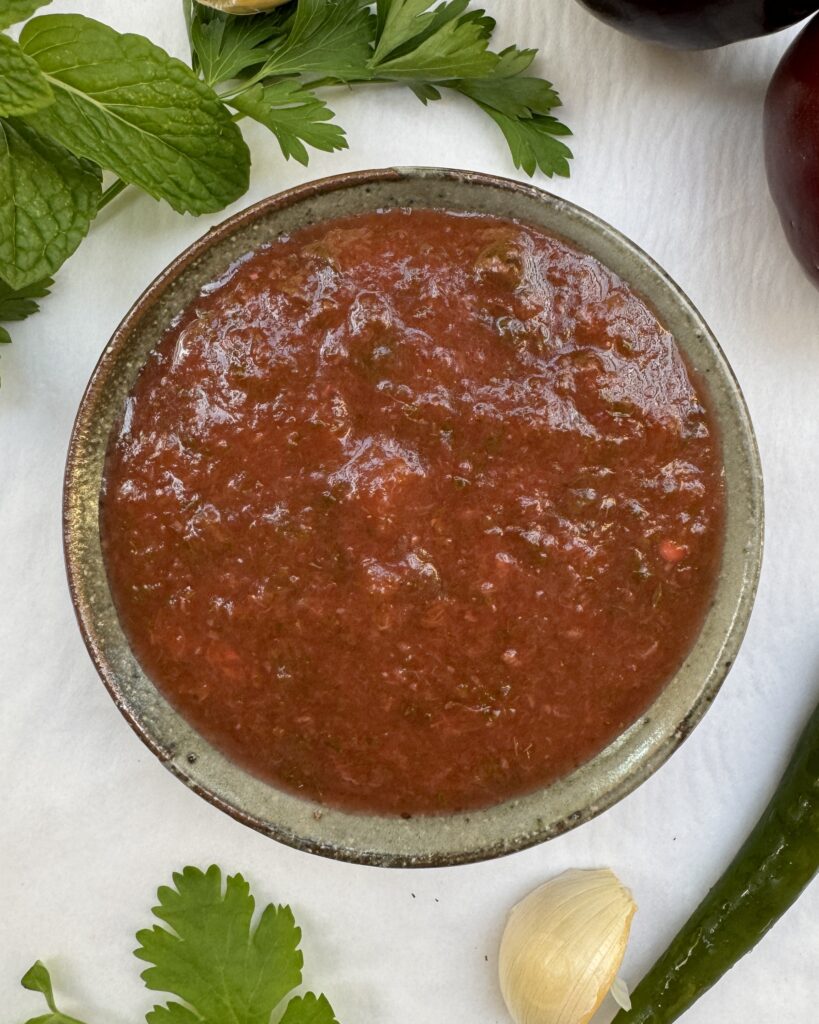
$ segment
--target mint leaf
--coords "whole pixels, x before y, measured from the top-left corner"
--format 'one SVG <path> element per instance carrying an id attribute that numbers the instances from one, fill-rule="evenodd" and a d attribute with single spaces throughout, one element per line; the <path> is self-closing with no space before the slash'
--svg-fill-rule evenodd
<path id="1" fill-rule="evenodd" d="M 41 961 L 37 961 L 26 973 L 21 980 L 22 986 L 29 990 L 39 992 L 44 995 L 47 1004 L 51 1012 L 29 1020 L 26 1024 L 81 1024 L 80 1021 L 62 1014 L 57 1008 L 54 1000 L 51 980 L 48 970 Z"/>
<path id="2" fill-rule="evenodd" d="M 23 52 L 19 45 L 7 36 L 0 34 L 0 116 L 10 116 L 30 113 L 53 102 L 53 96 L 50 88 L 35 62 Z"/>
<path id="3" fill-rule="evenodd" d="M 264 75 L 323 74 L 342 80 L 368 76 L 367 63 L 371 55 L 375 28 L 375 17 L 370 13 L 368 0 L 300 0 L 288 24 L 288 32 L 285 38 L 275 46 L 263 69 Z"/>
<path id="4" fill-rule="evenodd" d="M 465 12 L 469 0 L 451 0 L 429 11 L 435 0 L 390 0 L 383 19 L 383 28 L 370 66 L 380 77 L 441 79 L 482 76 L 491 73 L 498 62 L 498 56 L 488 51 L 488 40 L 495 22 L 485 18 L 482 11 Z"/>
<path id="5" fill-rule="evenodd" d="M 190 15 L 189 32 L 193 55 L 205 81 L 210 85 L 234 79 L 246 70 L 264 63 L 268 55 L 266 47 L 274 39 L 284 34 L 286 17 L 280 9 L 256 16 L 233 17 L 195 3 Z"/>
<path id="6" fill-rule="evenodd" d="M 52 274 L 73 253 L 86 233 L 96 212 L 101 192 L 101 176 L 97 167 L 77 158 L 56 142 L 40 135 L 25 122 L 16 119 L 0 121 L 0 276 L 14 288 L 22 288 Z"/>
<path id="7" fill-rule="evenodd" d="M 22 48 L 36 60 L 55 94 L 55 103 L 27 118 L 34 127 L 59 141 L 78 156 L 87 157 L 155 197 L 166 200 L 177 211 L 198 214 L 217 211 L 242 195 L 248 186 L 250 157 L 241 134 L 217 96 L 186 66 L 140 35 L 120 34 L 105 25 L 79 15 L 45 15 L 27 23 L 21 35 Z"/>
<path id="8" fill-rule="evenodd" d="M 5 29 L 30 17 L 37 9 L 50 3 L 52 0 L 3 0 L 0 9 L 0 29 Z"/>
<path id="9" fill-rule="evenodd" d="M 147 1016 L 150 1024 L 269 1024 L 270 1015 L 283 998 L 300 984 L 303 958 L 298 946 L 301 935 L 289 907 L 267 905 L 253 927 L 255 902 L 242 875 L 229 876 L 223 891 L 221 870 L 213 865 L 205 872 L 190 866 L 173 876 L 175 888 L 163 887 L 158 891 L 159 905 L 152 912 L 166 927 L 157 925 L 136 934 L 140 945 L 134 955 L 152 965 L 141 974 L 148 989 L 171 993 L 188 1006 L 173 1002 L 155 1009 Z"/>
<path id="10" fill-rule="evenodd" d="M 286 1011 L 279 1024 L 339 1024 L 331 1006 L 323 995 L 318 997 L 311 993 L 302 996 L 293 998 L 288 1005 Z"/>
<path id="11" fill-rule="evenodd" d="M 292 79 L 279 81 L 266 86 L 258 84 L 236 96 L 230 102 L 237 110 L 263 124 L 274 133 L 286 158 L 291 157 L 306 166 L 309 158 L 304 143 L 326 152 L 348 148 L 343 128 L 335 124 L 326 124 L 333 116 L 332 111 L 313 93 Z"/>

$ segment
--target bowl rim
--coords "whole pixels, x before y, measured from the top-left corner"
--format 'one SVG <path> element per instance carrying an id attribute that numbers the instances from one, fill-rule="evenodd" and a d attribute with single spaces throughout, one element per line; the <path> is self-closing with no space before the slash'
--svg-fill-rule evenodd
<path id="1" fill-rule="evenodd" d="M 434 167 L 389 167 L 343 173 L 307 182 L 265 198 L 225 219 L 188 246 L 154 278 L 132 305 L 104 347 L 83 394 L 72 429 L 66 462 L 63 496 L 63 542 L 69 591 L 82 637 L 100 678 L 131 728 L 168 769 L 197 794 L 242 823 L 291 847 L 345 861 L 387 867 L 442 867 L 491 859 L 534 846 L 598 816 L 649 778 L 685 740 L 713 702 L 739 650 L 750 616 L 760 576 L 764 538 L 763 478 L 757 442 L 745 401 L 732 369 L 712 332 L 685 293 L 653 259 L 621 232 L 583 208 L 531 184 L 480 172 Z M 123 683 L 107 657 L 83 569 L 83 546 L 78 540 L 90 496 L 82 494 L 85 450 L 97 405 L 107 389 L 113 360 L 127 349 L 135 329 L 190 266 L 234 235 L 268 215 L 332 193 L 382 183 L 411 181 L 453 182 L 514 193 L 551 206 L 557 214 L 572 216 L 644 267 L 696 327 L 715 362 L 743 448 L 747 471 L 748 537 L 734 606 L 718 655 L 692 705 L 652 749 L 637 757 L 633 768 L 592 802 L 554 820 L 537 819 L 539 827 L 498 841 L 483 844 L 478 833 L 466 848 L 410 852 L 320 840 L 264 817 L 218 792 L 197 770 L 196 758 L 159 739 L 150 723 L 131 709 Z M 519 798 L 481 810 L 458 815 L 418 816 L 413 821 L 473 820 L 519 802 Z M 566 777 L 570 779 L 622 743 L 639 723 L 639 719 L 599 754 Z M 358 814 L 328 809 L 330 814 L 397 824 L 400 818 Z M 544 796 L 553 784 L 538 789 L 531 797 Z M 714 416 L 723 427 L 723 414 L 714 404 Z M 234 764 L 233 769 L 245 777 L 250 775 Z M 202 736 L 200 746 L 214 750 Z M 642 294 L 651 307 L 652 297 Z"/>

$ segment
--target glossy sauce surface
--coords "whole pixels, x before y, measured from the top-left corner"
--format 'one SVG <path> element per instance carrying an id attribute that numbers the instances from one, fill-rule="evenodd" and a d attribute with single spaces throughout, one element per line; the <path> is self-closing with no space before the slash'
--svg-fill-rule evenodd
<path id="1" fill-rule="evenodd" d="M 672 340 L 640 298 L 599 262 L 534 229 L 486 216 L 392 210 L 317 225 L 254 252 L 194 302 L 160 342 L 137 381 L 109 451 L 101 512 L 105 557 L 122 625 L 147 673 L 188 720 L 232 759 L 275 784 L 332 806 L 403 815 L 475 808 L 535 789 L 588 759 L 644 711 L 689 651 L 706 612 L 721 558 L 723 498 L 718 438 L 705 401 Z"/>

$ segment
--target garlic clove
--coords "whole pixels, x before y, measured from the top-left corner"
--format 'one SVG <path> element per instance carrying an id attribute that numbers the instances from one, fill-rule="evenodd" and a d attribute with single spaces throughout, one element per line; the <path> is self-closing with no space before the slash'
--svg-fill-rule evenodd
<path id="1" fill-rule="evenodd" d="M 628 987 L 623 979 L 618 976 L 614 980 L 611 986 L 610 991 L 612 997 L 621 1009 L 627 1011 L 631 1011 L 631 1000 Z"/>
<path id="2" fill-rule="evenodd" d="M 203 5 L 217 9 L 225 13 L 234 14 L 254 14 L 263 12 L 282 5 L 289 0 L 199 0 Z"/>
<path id="3" fill-rule="evenodd" d="M 614 983 L 624 955 L 632 919 L 636 906 L 629 892 L 609 869 L 567 871 L 536 889 L 512 909 L 502 937 L 499 958 L 500 987 L 507 1007 L 516 1024 L 587 1024 Z"/>

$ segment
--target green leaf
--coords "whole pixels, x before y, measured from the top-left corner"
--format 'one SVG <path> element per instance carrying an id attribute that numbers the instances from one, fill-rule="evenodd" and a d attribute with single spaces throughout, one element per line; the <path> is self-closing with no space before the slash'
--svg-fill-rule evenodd
<path id="1" fill-rule="evenodd" d="M 537 52 L 533 50 L 522 51 L 511 47 L 499 54 L 499 63 L 491 75 L 485 77 L 448 82 L 447 85 L 479 103 L 490 107 L 512 118 L 526 118 L 536 114 L 548 114 L 552 109 L 561 105 L 561 99 L 550 82 L 534 77 L 524 76 L 520 73 L 529 66 Z"/>
<path id="2" fill-rule="evenodd" d="M 309 158 L 304 143 L 327 152 L 348 148 L 343 128 L 335 124 L 327 124 L 334 114 L 321 99 L 294 80 L 283 80 L 266 86 L 258 84 L 229 101 L 237 110 L 263 124 L 274 133 L 286 158 L 292 157 L 306 166 Z"/>
<path id="3" fill-rule="evenodd" d="M 43 994 L 50 1010 L 56 1013 L 57 1009 L 54 1001 L 52 984 L 49 972 L 44 964 L 38 960 L 26 973 L 21 980 L 21 985 L 28 990 L 39 992 Z"/>
<path id="4" fill-rule="evenodd" d="M 250 68 L 259 66 L 268 58 L 268 44 L 285 32 L 286 12 L 280 9 L 256 16 L 234 17 L 195 3 L 195 9 L 191 12 L 189 33 L 196 64 L 208 84 L 212 85 L 233 79 Z"/>
<path id="5" fill-rule="evenodd" d="M 28 18 L 39 8 L 48 5 L 52 0 L 2 0 L 0 7 L 0 29 L 5 29 Z"/>
<path id="6" fill-rule="evenodd" d="M 96 212 L 101 193 L 101 176 L 98 168 L 87 161 L 78 159 L 56 142 L 40 135 L 25 122 L 18 120 L 0 121 L 0 276 L 14 288 L 22 288 L 54 273 L 75 250 L 86 233 Z"/>
<path id="7" fill-rule="evenodd" d="M 301 981 L 302 955 L 298 948 L 301 935 L 289 907 L 267 905 L 253 928 L 255 902 L 242 875 L 229 876 L 223 892 L 221 870 L 213 865 L 205 873 L 191 866 L 174 875 L 175 888 L 163 887 L 158 891 L 159 905 L 153 912 L 167 927 L 157 925 L 136 934 L 140 945 L 134 955 L 152 965 L 141 974 L 148 989 L 171 993 L 188 1006 L 172 1002 L 154 1009 L 148 1017 L 149 1024 L 268 1024 L 272 1011 Z"/>
<path id="8" fill-rule="evenodd" d="M 572 151 L 554 136 L 570 135 L 571 131 L 553 116 L 538 114 L 528 118 L 512 118 L 480 102 L 480 107 L 495 121 L 502 131 L 511 151 L 515 167 L 520 168 L 531 177 L 537 169 L 549 176 L 555 175 L 568 177 L 570 173 L 569 161 L 572 157 Z"/>
<path id="9" fill-rule="evenodd" d="M 7 36 L 0 34 L 0 116 L 10 116 L 26 114 L 46 106 L 53 101 L 53 94 L 47 82 L 36 63 L 22 51 L 18 44 Z"/>
<path id="10" fill-rule="evenodd" d="M 451 0 L 429 12 L 434 0 L 391 0 L 370 68 L 380 77 L 441 79 L 475 77 L 490 74 L 498 63 L 498 56 L 488 51 L 489 35 L 494 24 L 479 11 L 464 13 L 466 5 L 462 0 Z"/>
<path id="11" fill-rule="evenodd" d="M 288 1005 L 286 1011 L 279 1024 L 339 1024 L 330 1004 L 324 996 L 317 997 L 312 993 L 308 993 L 303 996 L 293 998 Z"/>
<path id="12" fill-rule="evenodd" d="M 147 1024 L 202 1024 L 202 1019 L 198 1014 L 175 1002 L 170 1002 L 163 1006 L 155 1006 L 146 1016 Z"/>
<path id="13" fill-rule="evenodd" d="M 14 289 L 4 281 L 0 280 L 0 322 L 21 321 L 39 311 L 39 303 L 35 300 L 46 297 L 49 293 L 54 282 L 50 277 L 22 288 Z"/>
<path id="14" fill-rule="evenodd" d="M 382 61 L 423 34 L 428 32 L 435 16 L 429 9 L 434 0 L 377 0 L 377 43 L 373 58 L 375 63 Z M 462 11 L 468 5 L 468 1 L 461 6 Z"/>
<path id="15" fill-rule="evenodd" d="M 52 136 L 74 153 L 93 160 L 181 212 L 200 214 L 219 210 L 246 192 L 249 178 L 249 152 L 236 125 L 213 91 L 186 66 L 140 35 L 118 33 L 107 26 L 79 15 L 47 15 L 28 22 L 21 33 L 21 46 L 38 63 L 55 93 L 55 103 L 27 118 L 39 130 Z"/>
<path id="16" fill-rule="evenodd" d="M 457 19 L 460 23 L 473 22 L 478 25 L 485 38 L 489 40 L 496 23 L 481 10 L 467 11 L 470 0 L 447 0 L 432 11 L 423 13 L 430 3 L 419 3 L 395 8 L 393 21 L 386 35 L 383 34 L 384 24 L 378 34 L 378 47 L 375 60 L 391 60 L 410 52 L 448 23 Z M 385 15 L 392 9 L 392 0 L 387 1 Z"/>
<path id="17" fill-rule="evenodd" d="M 322 74 L 345 81 L 353 78 L 368 77 L 367 63 L 372 53 L 376 19 L 369 10 L 369 3 L 364 0 L 299 0 L 296 10 L 288 24 L 288 34 L 275 48 L 263 68 L 265 75 Z"/>
<path id="18" fill-rule="evenodd" d="M 409 87 L 419 100 L 426 106 L 428 102 L 442 99 L 442 95 L 438 89 L 430 83 L 422 82 L 408 82 Z"/>
<path id="19" fill-rule="evenodd" d="M 48 970 L 41 961 L 37 961 L 26 973 L 21 980 L 22 986 L 29 990 L 39 992 L 44 995 L 47 1004 L 51 1012 L 29 1020 L 26 1024 L 82 1024 L 82 1022 L 61 1013 L 57 1008 L 54 1000 L 51 980 Z"/>

